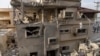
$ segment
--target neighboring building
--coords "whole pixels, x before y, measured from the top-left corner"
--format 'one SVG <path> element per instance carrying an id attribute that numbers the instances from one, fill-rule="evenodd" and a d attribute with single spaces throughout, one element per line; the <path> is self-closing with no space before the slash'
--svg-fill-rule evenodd
<path id="1" fill-rule="evenodd" d="M 95 10 L 86 8 L 80 7 L 82 8 L 79 8 L 80 13 L 84 13 L 82 14 L 87 15 L 85 16 L 93 21 L 96 20 L 96 14 L 99 13 L 100 13 L 100 11 Z M 85 18 L 83 15 L 82 18 Z"/>
<path id="2" fill-rule="evenodd" d="M 11 8 L 0 8 L 0 28 L 14 28 L 13 19 L 12 17 L 13 13 L 11 12 L 13 12 Z"/>
<path id="3" fill-rule="evenodd" d="M 91 13 L 90 13 L 89 12 L 90 10 L 79 7 L 81 6 L 81 0 L 23 0 L 12 0 L 11 2 L 11 6 L 12 4 L 14 10 L 13 12 L 15 16 L 12 18 L 14 18 L 14 22 L 16 26 L 17 35 L 16 40 L 18 44 L 19 54 L 19 56 L 59 56 L 60 54 L 64 56 L 65 55 L 70 55 L 70 53 L 74 50 L 78 50 L 79 43 L 84 42 L 86 42 L 92 33 L 92 29 L 91 24 L 94 19 L 95 14 L 95 10 L 91 10 L 93 12 Z M 93 16 L 91 17 L 90 18 L 90 14 L 92 14 Z M 85 13 L 89 13 L 89 14 L 89 15 L 87 14 Z M 98 12 L 97 10 L 96 14 Z M 22 1 L 22 4 L 21 2 Z"/>
<path id="4" fill-rule="evenodd" d="M 10 49 L 12 45 L 12 39 L 14 39 L 15 27 L 13 21 L 13 10 L 10 8 L 0 8 L 0 52 L 3 54 L 9 50 L 7 49 Z"/>

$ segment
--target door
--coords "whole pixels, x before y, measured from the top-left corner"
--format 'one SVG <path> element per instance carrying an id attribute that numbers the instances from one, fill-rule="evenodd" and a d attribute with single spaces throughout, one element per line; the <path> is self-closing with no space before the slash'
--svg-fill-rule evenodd
<path id="1" fill-rule="evenodd" d="M 47 51 L 47 56 L 56 56 L 57 52 L 57 50 L 49 50 L 51 51 Z"/>

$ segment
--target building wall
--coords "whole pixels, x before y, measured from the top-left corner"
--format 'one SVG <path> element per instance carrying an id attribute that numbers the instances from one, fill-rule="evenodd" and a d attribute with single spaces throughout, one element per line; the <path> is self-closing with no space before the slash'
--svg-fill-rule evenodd
<path id="1" fill-rule="evenodd" d="M 25 37 L 25 29 L 23 29 L 29 25 L 27 24 L 23 24 L 25 25 L 17 25 L 16 29 L 17 27 L 17 34 L 16 41 L 18 42 L 18 46 L 20 50 L 19 49 L 20 56 L 24 56 L 22 55 L 29 56 L 30 54 L 30 53 L 34 52 L 38 52 L 38 54 L 39 56 L 43 55 L 43 37 L 34 37 L 34 36 L 31 38 Z M 35 26 L 33 25 L 31 24 L 31 26 Z M 40 26 L 41 26 L 41 25 L 40 24 Z"/>
<path id="2" fill-rule="evenodd" d="M 70 46 L 69 47 L 68 51 L 67 49 L 66 52 L 70 52 L 74 50 L 72 49 L 76 49 L 77 51 L 78 45 L 79 43 L 84 42 L 85 39 L 88 38 L 88 33 L 77 36 L 76 37 L 72 35 L 73 31 L 74 31 L 76 30 L 73 30 L 73 28 L 73 26 L 76 27 L 80 26 L 78 25 L 69 26 L 71 25 L 68 26 L 66 25 L 65 26 L 61 28 L 63 29 L 67 29 L 65 28 L 69 27 L 67 28 L 71 27 L 72 27 L 72 28 L 70 28 L 71 30 L 71 32 L 69 33 L 60 33 L 57 31 L 57 27 L 56 24 L 51 24 L 53 23 L 49 24 L 45 24 L 45 34 L 43 30 L 42 33 L 44 33 L 44 36 L 41 36 L 36 38 L 33 36 L 33 38 L 26 38 L 25 33 L 25 27 L 30 26 L 27 24 L 23 24 L 15 26 L 17 27 L 17 35 L 16 40 L 18 43 L 18 47 L 20 48 L 19 52 L 20 50 L 20 55 L 23 56 L 23 55 L 27 55 L 30 56 L 28 55 L 32 52 L 38 52 L 38 55 L 40 55 L 38 56 L 43 55 L 44 47 L 44 37 L 47 39 L 45 39 L 46 43 L 45 41 L 46 46 L 45 47 L 47 51 L 52 50 L 57 50 L 59 47 L 60 44 L 60 47 L 66 46 Z M 58 41 L 54 44 L 51 43 L 50 45 L 49 40 L 50 38 L 54 38 L 58 40 L 59 38 L 60 40 L 60 41 L 59 43 Z M 89 25 L 83 25 L 88 29 L 86 30 L 91 29 L 87 26 Z M 32 26 L 36 26 L 34 24 L 30 24 Z M 42 26 L 40 24 L 37 25 Z"/>
<path id="3" fill-rule="evenodd" d="M 53 8 L 51 7 L 47 6 L 49 7 L 44 7 L 44 9 L 39 9 L 38 7 L 35 8 L 38 8 L 37 10 L 33 8 L 28 8 L 26 7 L 25 9 L 26 13 L 23 14 L 26 15 L 30 15 L 27 12 L 30 12 L 31 17 L 32 15 L 33 17 L 33 13 L 36 11 L 33 12 L 33 10 L 36 10 L 37 14 L 41 17 L 39 17 L 39 22 L 40 22 L 43 17 L 45 22 L 44 25 L 42 23 L 38 24 L 38 23 L 36 24 L 32 23 L 28 23 L 24 24 L 25 23 L 20 23 L 16 22 L 19 24 L 16 24 L 17 34 L 16 41 L 18 42 L 18 46 L 20 50 L 19 49 L 20 56 L 30 56 L 30 53 L 34 52 L 38 52 L 38 56 L 42 56 L 42 55 L 44 56 L 44 49 L 46 49 L 46 51 L 55 50 L 57 50 L 64 46 L 67 47 L 68 47 L 68 49 L 61 52 L 65 52 L 65 53 L 73 51 L 73 49 L 79 50 L 78 49 L 78 47 L 79 43 L 84 42 L 84 40 L 88 39 L 89 35 L 90 37 L 90 32 L 92 35 L 91 21 L 90 23 L 87 19 L 85 20 L 78 19 L 78 13 L 77 15 L 78 10 L 76 6 L 80 7 L 80 2 L 81 1 L 77 0 L 79 2 L 75 2 L 76 0 L 71 1 L 67 0 L 69 1 L 64 2 L 66 1 L 60 1 L 59 3 L 59 0 L 57 5 L 56 3 L 57 6 L 58 5 L 58 7 L 55 6 Z M 33 35 L 32 38 L 26 38 L 25 29 L 25 27 L 30 26 L 37 26 L 35 25 L 39 26 L 43 26 L 43 31 L 40 32 L 42 33 L 39 37 L 35 38 L 34 37 Z M 59 18 L 58 15 L 59 15 L 61 11 L 69 12 L 73 12 L 73 19 L 66 19 L 62 17 L 63 18 Z M 76 33 L 76 29 L 79 28 L 80 28 L 80 23 L 81 21 L 83 25 L 82 28 L 85 28 L 87 31 L 84 33 L 80 34 Z M 17 15 L 15 19 L 20 19 L 24 20 L 21 18 L 19 18 L 17 17 L 22 15 L 18 15 L 20 11 L 20 9 L 17 13 L 16 11 L 16 15 Z M 59 25 L 60 25 L 58 29 L 57 27 L 56 20 L 55 18 L 59 19 L 58 22 L 59 20 Z M 53 43 L 50 43 L 49 40 L 52 39 L 54 39 L 58 40 Z M 63 33 L 59 31 L 61 30 L 67 30 L 65 29 L 69 29 L 69 32 L 65 32 Z M 57 17 L 56 15 L 55 9 L 58 9 Z M 49 20 L 53 20 L 51 18 L 52 15 L 54 21 L 50 22 Z M 61 5 L 66 7 L 63 8 L 59 8 L 60 5 L 61 7 Z M 51 5 L 49 4 L 50 6 L 55 4 L 51 3 Z M 43 15 L 42 10 L 44 10 L 44 14 Z M 75 37 L 73 34 L 74 32 L 76 35 Z M 61 15 L 62 16 L 64 16 L 63 12 Z M 45 47 L 44 45 L 45 43 Z"/>

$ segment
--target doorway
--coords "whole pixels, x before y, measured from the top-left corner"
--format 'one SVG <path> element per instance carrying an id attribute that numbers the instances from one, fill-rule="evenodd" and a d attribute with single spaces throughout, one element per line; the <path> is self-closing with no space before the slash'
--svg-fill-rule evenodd
<path id="1" fill-rule="evenodd" d="M 57 56 L 57 50 L 49 50 L 51 51 L 47 51 L 47 56 Z"/>
<path id="2" fill-rule="evenodd" d="M 38 56 L 37 53 L 38 52 L 34 52 L 30 53 L 30 56 Z"/>

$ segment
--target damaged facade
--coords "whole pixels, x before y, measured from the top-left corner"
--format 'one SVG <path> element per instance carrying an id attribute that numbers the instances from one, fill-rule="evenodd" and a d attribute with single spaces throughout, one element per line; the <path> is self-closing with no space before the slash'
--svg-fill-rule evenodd
<path id="1" fill-rule="evenodd" d="M 95 12 L 93 12 L 93 17 L 90 18 L 86 15 L 88 14 L 84 14 L 85 12 L 80 9 L 81 7 L 81 0 L 11 0 L 11 4 L 13 7 L 13 17 L 16 28 L 17 34 L 16 41 L 18 45 L 19 52 L 19 56 L 50 56 L 67 55 L 65 56 L 70 55 L 70 53 L 74 50 L 78 50 L 79 43 L 85 42 L 92 33 L 92 29 L 91 24 L 94 19 L 95 15 Z"/>

